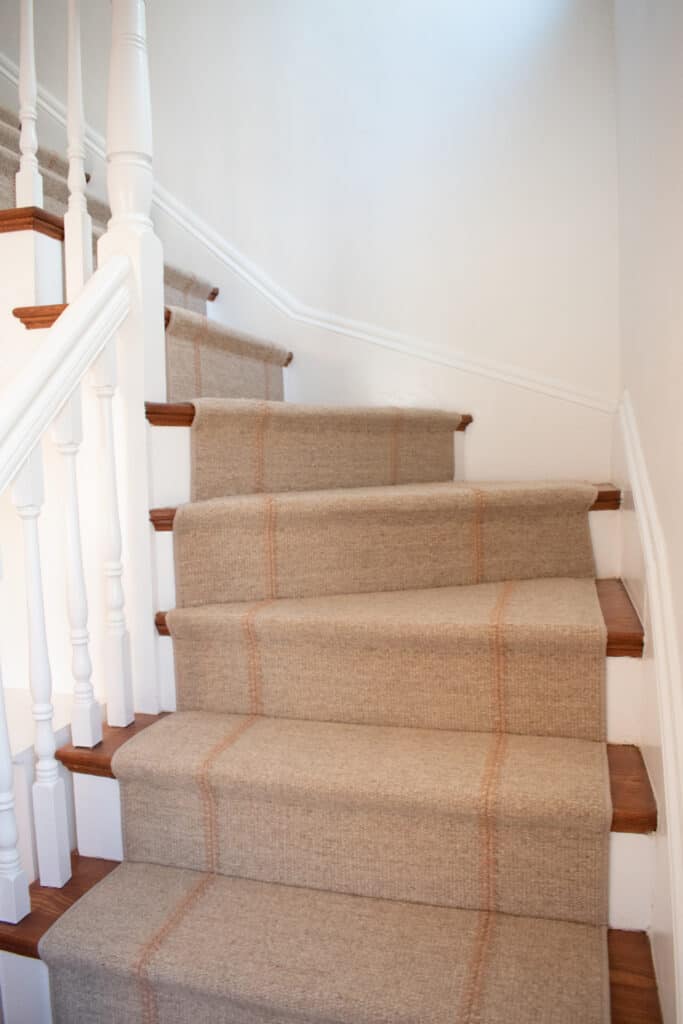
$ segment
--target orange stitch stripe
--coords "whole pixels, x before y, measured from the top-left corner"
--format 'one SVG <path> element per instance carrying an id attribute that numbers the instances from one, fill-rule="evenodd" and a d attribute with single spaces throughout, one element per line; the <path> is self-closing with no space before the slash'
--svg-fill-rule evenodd
<path id="1" fill-rule="evenodd" d="M 515 581 L 505 581 L 500 588 L 498 598 L 490 616 L 491 628 L 491 640 L 493 667 L 493 707 L 494 711 L 493 732 L 499 732 L 504 731 L 506 726 L 505 676 L 505 651 L 503 641 L 503 620 L 505 608 L 515 585 Z"/>
<path id="2" fill-rule="evenodd" d="M 390 441 L 390 484 L 394 485 L 398 484 L 400 455 L 399 449 L 401 428 L 403 420 L 403 411 L 398 409 L 393 419 L 391 428 Z"/>
<path id="3" fill-rule="evenodd" d="M 239 725 L 213 746 L 204 759 L 198 771 L 197 780 L 199 786 L 204 830 L 206 861 L 206 871 L 216 871 L 218 864 L 218 845 L 215 798 L 211 789 L 209 779 L 209 770 L 213 760 L 235 743 L 258 719 L 256 715 L 252 715 L 240 721 Z"/>
<path id="4" fill-rule="evenodd" d="M 198 397 L 201 397 L 202 393 L 201 351 L 200 344 L 198 337 L 193 338 L 193 358 L 195 385 L 195 390 Z"/>
<path id="5" fill-rule="evenodd" d="M 270 413 L 270 408 L 265 402 L 260 404 L 258 417 L 256 421 L 254 443 L 254 493 L 262 493 L 264 489 L 265 436 L 266 423 Z"/>
<path id="6" fill-rule="evenodd" d="M 483 549 L 482 528 L 483 518 L 486 502 L 486 492 L 474 487 L 473 492 L 475 499 L 475 512 L 473 526 L 474 582 L 477 583 L 481 582 L 483 577 Z"/>
<path id="7" fill-rule="evenodd" d="M 483 985 L 486 952 L 489 947 L 495 922 L 494 914 L 487 912 L 480 915 L 476 928 L 472 954 L 467 970 L 460 1011 L 457 1018 L 459 1024 L 469 1024 L 478 1018 L 475 1014 L 475 1009 L 478 1005 Z"/>
<path id="8" fill-rule="evenodd" d="M 460 1014 L 458 1020 L 463 1024 L 479 1021 L 478 1007 L 483 987 L 491 941 L 495 925 L 496 887 L 497 883 L 495 804 L 500 773 L 506 750 L 507 738 L 505 734 L 499 733 L 489 749 L 485 765 L 480 796 L 480 871 L 481 901 L 485 911 L 478 923 L 464 987 Z"/>
<path id="9" fill-rule="evenodd" d="M 159 1018 L 156 996 L 148 975 L 148 970 L 152 959 L 168 936 L 179 923 L 194 903 L 201 897 L 216 876 L 204 875 L 196 885 L 187 893 L 161 926 L 143 947 L 133 967 L 139 985 L 141 1002 L 141 1024 L 158 1024 Z"/>
<path id="10" fill-rule="evenodd" d="M 264 510 L 265 516 L 265 568 L 267 596 L 271 599 L 277 598 L 277 561 L 276 538 L 276 506 L 274 496 L 270 495 L 265 498 Z"/>
<path id="11" fill-rule="evenodd" d="M 246 639 L 248 687 L 250 700 L 250 710 L 253 715 L 263 715 L 263 687 L 262 668 L 257 636 L 255 628 L 255 618 L 259 611 L 272 603 L 273 598 L 267 598 L 249 607 L 242 617 L 242 624 Z"/>

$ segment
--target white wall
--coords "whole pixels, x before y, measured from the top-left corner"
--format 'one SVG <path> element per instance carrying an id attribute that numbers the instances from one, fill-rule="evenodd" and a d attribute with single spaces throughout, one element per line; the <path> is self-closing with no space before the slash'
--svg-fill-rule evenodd
<path id="1" fill-rule="evenodd" d="M 656 4 L 644 4 L 638 0 L 616 0 L 616 29 L 620 187 L 620 305 L 623 385 L 627 389 L 615 457 L 615 478 L 633 491 L 636 515 L 628 513 L 624 522 L 624 573 L 643 613 L 649 639 L 647 660 L 651 698 L 643 712 L 643 749 L 657 796 L 660 815 L 658 890 L 654 911 L 652 939 L 665 1021 L 683 1020 L 683 815 L 681 806 L 683 783 L 683 710 L 681 664 L 683 645 L 683 579 L 679 568 L 683 565 L 683 475 L 679 467 L 683 440 L 681 385 L 683 378 L 683 290 L 680 283 L 683 258 L 683 9 L 677 0 L 657 0 Z M 678 1017 L 675 1016 L 675 969 L 678 973 Z"/>
<path id="2" fill-rule="evenodd" d="M 156 174 L 168 203 L 157 202 L 154 216 L 171 261 L 198 270 L 222 288 L 214 313 L 225 321 L 286 340 L 296 354 L 289 395 L 304 401 L 400 401 L 460 408 L 478 417 L 468 450 L 470 475 L 607 478 L 610 465 L 611 417 L 618 391 L 616 162 L 611 0 L 378 0 L 203 0 L 189 14 L 185 0 L 148 4 Z M 104 131 L 109 2 L 93 0 L 84 6 L 86 113 L 93 128 Z M 59 98 L 64 98 L 64 0 L 36 0 L 38 62 L 40 81 Z M 16 6 L 13 2 L 0 8 L 1 49 L 16 60 Z"/>

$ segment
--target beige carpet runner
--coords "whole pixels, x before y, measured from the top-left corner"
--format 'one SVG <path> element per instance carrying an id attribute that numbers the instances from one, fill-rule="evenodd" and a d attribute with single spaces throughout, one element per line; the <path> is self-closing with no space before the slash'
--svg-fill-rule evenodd
<path id="1" fill-rule="evenodd" d="M 211 399 L 198 402 L 193 434 L 193 501 L 177 511 L 174 525 L 177 607 L 167 614 L 175 655 L 178 711 L 131 739 L 113 758 L 121 789 L 126 862 L 55 924 L 40 945 L 50 969 L 56 1023 L 231 1024 L 608 1024 L 609 1006 L 606 940 L 610 801 L 605 739 L 605 629 L 596 594 L 588 517 L 597 489 L 585 484 L 452 483 L 454 414 L 394 410 L 337 410 Z"/>
<path id="2" fill-rule="evenodd" d="M 461 422 L 461 415 L 433 410 L 402 410 L 394 408 L 331 408 L 271 402 L 239 401 L 228 403 L 210 399 L 197 400 L 192 433 L 192 501 L 228 495 L 288 491 L 302 491 L 454 480 L 454 434 Z"/>
<path id="3" fill-rule="evenodd" d="M 82 1024 L 310 1024 L 532 1024 L 599 1024 L 610 1019 L 604 929 L 577 924 L 341 895 L 130 862 L 115 871 L 87 896 L 89 918 L 84 915 L 84 899 L 49 933 L 40 950 L 49 961 L 56 1021 Z"/>
<path id="4" fill-rule="evenodd" d="M 237 398 L 268 399 L 281 400 L 283 396 L 283 381 L 282 368 L 291 361 L 292 354 L 278 345 L 258 340 L 249 335 L 225 327 L 193 310 L 172 306 L 167 309 L 166 343 L 167 397 L 168 402 L 190 401 L 206 395 L 232 399 Z"/>
<path id="5" fill-rule="evenodd" d="M 593 580 L 552 578 L 455 587 L 243 603 L 203 605 L 172 610 L 166 617 L 173 637 L 178 709 L 250 714 L 255 693 L 258 712 L 272 717 L 471 731 L 571 737 L 598 741 L 605 739 L 605 628 Z"/>

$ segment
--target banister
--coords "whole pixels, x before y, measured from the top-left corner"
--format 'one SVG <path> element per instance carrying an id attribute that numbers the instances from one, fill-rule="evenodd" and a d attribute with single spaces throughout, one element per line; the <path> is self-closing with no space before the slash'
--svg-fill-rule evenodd
<path id="1" fill-rule="evenodd" d="M 128 283 L 130 260 L 125 254 L 111 257 L 90 279 L 79 296 L 70 304 L 46 335 L 44 344 L 10 384 L 0 404 L 0 494 L 11 483 L 59 411 L 95 360 L 115 334 L 125 319 L 130 307 L 130 293 Z"/>

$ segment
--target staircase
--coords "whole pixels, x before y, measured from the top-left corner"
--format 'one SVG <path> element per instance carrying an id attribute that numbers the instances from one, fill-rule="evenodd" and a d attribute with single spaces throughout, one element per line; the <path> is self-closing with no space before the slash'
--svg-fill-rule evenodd
<path id="1" fill-rule="evenodd" d="M 608 602 L 629 608 L 625 593 L 603 581 L 596 585 L 588 516 L 615 499 L 609 490 L 582 483 L 502 484 L 453 482 L 453 434 L 471 418 L 434 410 L 338 409 L 217 398 L 192 401 L 192 500 L 172 512 L 177 607 L 156 617 L 159 630 L 173 637 L 177 711 L 139 730 L 108 758 L 121 792 L 125 860 L 41 939 L 40 954 L 50 967 L 56 1020 L 340 1021 L 602 1021 L 632 1019 L 611 1015 L 607 924 L 610 831 L 634 828 L 619 790 L 620 758 L 634 748 L 607 747 L 605 654 L 628 641 Z M 59 757 L 77 771 L 88 770 L 88 752 L 63 751 Z M 151 421 L 181 417 L 184 406 L 149 408 Z"/>
<path id="2" fill-rule="evenodd" d="M 31 143 L 31 102 L 24 101 L 21 138 L 12 114 L 0 112 L 0 194 L 8 207 L 31 185 L 45 201 L 0 213 L 0 232 L 41 231 L 66 249 L 66 289 L 59 302 L 18 305 L 13 314 L 40 339 L 0 417 L 0 492 L 11 484 L 25 539 L 36 765 L 33 805 L 39 879 L 29 888 L 18 852 L 10 748 L 0 699 L 0 979 L 6 1024 L 296 1024 L 656 1024 L 661 1020 L 642 904 L 647 903 L 657 810 L 644 763 L 622 714 L 630 699 L 617 664 L 643 656 L 643 628 L 604 551 L 606 512 L 618 513 L 621 495 L 610 485 L 579 481 L 464 481 L 454 455 L 474 418 L 451 410 L 303 405 L 286 402 L 289 348 L 227 328 L 204 315 L 218 290 L 191 274 L 165 267 L 150 219 L 151 161 L 142 0 L 113 0 L 112 93 L 129 117 L 115 119 L 109 144 L 111 219 L 104 203 L 91 203 L 100 265 L 90 277 L 91 240 L 72 118 L 68 163 Z M 65 539 L 75 700 L 71 743 L 56 751 L 37 520 L 43 504 L 41 439 L 52 424 L 58 451 L 69 461 Z M 106 582 L 107 724 L 93 688 L 75 458 L 82 440 L 81 402 L 89 376 L 102 420 L 103 575 Z M 71 850 L 64 768 L 72 774 L 79 853 Z M 49 971 L 50 1006 L 38 1012 L 32 988 L 44 985 Z M 139 693 L 153 694 L 154 708 L 138 714 Z M 79 264 L 73 226 L 77 211 L 82 248 Z"/>

